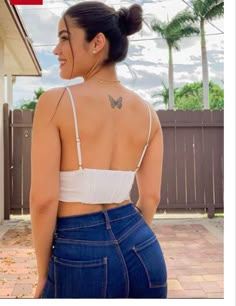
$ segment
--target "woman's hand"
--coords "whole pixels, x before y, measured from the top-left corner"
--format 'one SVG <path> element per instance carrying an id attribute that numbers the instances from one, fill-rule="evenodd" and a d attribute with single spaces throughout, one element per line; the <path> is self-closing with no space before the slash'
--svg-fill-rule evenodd
<path id="1" fill-rule="evenodd" d="M 38 279 L 38 281 L 35 293 L 34 298 L 40 298 L 43 290 L 45 286 L 47 279 Z"/>

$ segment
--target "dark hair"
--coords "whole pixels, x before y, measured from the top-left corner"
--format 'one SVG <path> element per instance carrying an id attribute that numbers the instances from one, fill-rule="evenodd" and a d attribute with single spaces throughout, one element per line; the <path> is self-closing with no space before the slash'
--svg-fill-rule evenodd
<path id="1" fill-rule="evenodd" d="M 103 65 L 120 62 L 125 59 L 128 51 L 128 40 L 127 36 L 131 35 L 141 30 L 143 18 L 142 17 L 142 7 L 136 3 L 127 8 L 121 8 L 117 11 L 113 8 L 101 2 L 93 1 L 85 1 L 69 7 L 64 13 L 63 18 L 67 27 L 66 16 L 70 17 L 75 25 L 85 30 L 87 42 L 90 42 L 98 33 L 102 32 L 109 42 L 109 51 L 108 58 L 104 61 Z"/>
<path id="2" fill-rule="evenodd" d="M 108 58 L 103 63 L 103 65 L 114 64 L 120 62 L 126 58 L 128 50 L 128 40 L 127 36 L 131 35 L 141 30 L 143 19 L 142 15 L 143 11 L 141 6 L 137 4 L 133 4 L 128 8 L 122 7 L 117 11 L 113 8 L 108 6 L 101 2 L 95 1 L 84 1 L 69 7 L 64 13 L 62 17 L 69 32 L 68 25 L 66 18 L 67 16 L 71 18 L 74 24 L 85 31 L 85 37 L 88 43 L 99 33 L 102 32 L 109 42 L 109 51 Z M 72 76 L 74 65 L 74 55 L 70 39 L 69 41 L 73 58 L 73 65 L 71 75 Z M 65 92 L 65 87 L 57 105 L 53 118 L 60 102 Z"/>

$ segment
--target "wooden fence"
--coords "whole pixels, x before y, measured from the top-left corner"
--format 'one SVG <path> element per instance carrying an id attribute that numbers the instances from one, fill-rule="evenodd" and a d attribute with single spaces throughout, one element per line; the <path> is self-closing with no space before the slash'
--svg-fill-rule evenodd
<path id="1" fill-rule="evenodd" d="M 164 147 L 163 173 L 162 178 L 161 199 L 158 210 L 183 210 L 203 209 L 207 211 L 209 217 L 213 217 L 215 210 L 223 210 L 223 175 L 224 171 L 223 144 L 223 119 L 224 115 L 223 111 L 211 111 L 207 110 L 201 111 L 161 111 L 157 111 L 163 129 Z M 5 219 L 9 219 L 10 214 L 29 214 L 30 168 L 31 134 L 34 113 L 27 110 L 16 110 L 12 111 L 8 109 L 8 104 L 4 104 L 4 163 L 5 167 L 4 171 L 5 177 L 4 185 L 5 209 Z M 131 193 L 132 202 L 136 202 L 138 198 L 138 193 L 136 180 Z"/>
<path id="2" fill-rule="evenodd" d="M 178 210 L 183 209 L 187 210 L 200 209 L 206 209 L 209 217 L 213 217 L 216 210 L 223 211 L 224 154 L 223 134 L 223 119 L 224 115 L 223 111 L 212 111 L 208 110 L 200 111 L 157 111 L 162 126 L 164 142 L 164 154 L 161 195 L 161 199 L 158 210 Z M 134 195 L 135 199 L 138 198 L 137 186 L 135 186 Z"/>

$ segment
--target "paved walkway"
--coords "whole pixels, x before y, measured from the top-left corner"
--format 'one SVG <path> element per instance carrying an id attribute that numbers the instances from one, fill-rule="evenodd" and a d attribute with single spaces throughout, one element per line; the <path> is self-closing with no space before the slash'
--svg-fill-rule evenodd
<path id="1" fill-rule="evenodd" d="M 168 298 L 224 298 L 223 265 L 223 218 L 208 219 L 206 218 L 164 218 L 160 216 L 153 221 L 153 228 L 159 240 L 163 250 L 166 261 L 168 272 Z M 31 229 L 29 217 L 27 216 L 22 219 L 22 217 L 14 217 L 9 221 L 5 221 L 3 225 L 0 225 L 0 298 L 32 298 L 35 290 L 37 278 L 36 267 L 36 263 L 31 238 Z"/>

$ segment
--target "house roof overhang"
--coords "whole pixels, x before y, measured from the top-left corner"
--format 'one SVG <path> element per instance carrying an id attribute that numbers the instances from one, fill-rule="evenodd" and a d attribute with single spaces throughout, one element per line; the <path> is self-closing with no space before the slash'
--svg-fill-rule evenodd
<path id="1" fill-rule="evenodd" d="M 27 33 L 22 20 L 15 6 L 10 5 L 9 0 L 0 1 L 0 37 L 4 43 L 4 75 L 23 76 L 42 76 L 42 69 L 38 61 L 34 50 L 32 44 L 31 40 Z"/>

